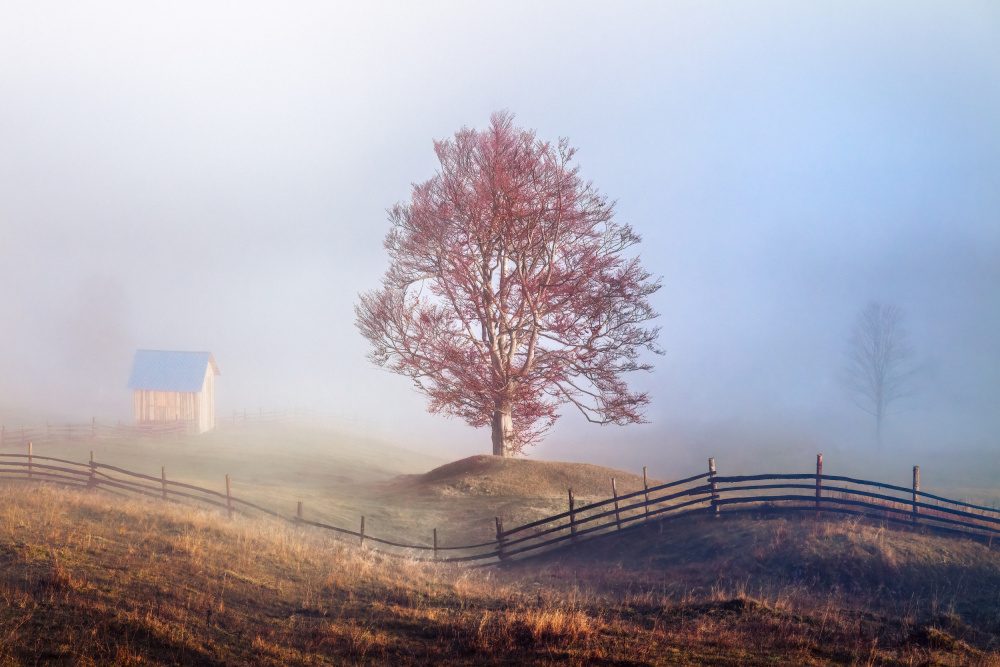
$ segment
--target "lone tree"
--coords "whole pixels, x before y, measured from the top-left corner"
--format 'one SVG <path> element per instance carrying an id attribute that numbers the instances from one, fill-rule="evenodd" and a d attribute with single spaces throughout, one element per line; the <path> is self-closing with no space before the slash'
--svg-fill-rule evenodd
<path id="1" fill-rule="evenodd" d="M 661 285 L 625 251 L 641 241 L 629 225 L 614 222 L 614 205 L 581 178 L 572 160 L 575 151 L 564 138 L 554 145 L 537 139 L 534 132 L 514 126 L 512 114 L 498 111 L 485 131 L 462 129 L 451 139 L 434 143 L 440 167 L 433 179 L 413 186 L 411 201 L 388 210 L 392 226 L 384 242 L 391 261 L 380 288 L 361 294 L 355 308 L 358 329 L 373 345 L 368 358 L 379 366 L 412 379 L 416 389 L 430 397 L 429 412 L 461 418 L 474 427 L 492 426 L 493 455 L 513 456 L 537 441 L 558 418 L 557 407 L 570 402 L 591 422 L 620 425 L 644 422 L 641 409 L 649 403 L 648 393 L 629 391 L 622 374 L 653 367 L 638 357 L 642 348 L 655 352 L 658 329 L 642 325 L 657 316 L 647 300 Z"/>
<path id="2" fill-rule="evenodd" d="M 895 305 L 872 302 L 858 314 L 848 346 L 845 379 L 849 395 L 857 406 L 875 417 L 877 436 L 881 439 L 882 424 L 892 403 L 909 393 L 915 370 L 913 364 L 914 352 L 903 324 L 903 312 Z"/>

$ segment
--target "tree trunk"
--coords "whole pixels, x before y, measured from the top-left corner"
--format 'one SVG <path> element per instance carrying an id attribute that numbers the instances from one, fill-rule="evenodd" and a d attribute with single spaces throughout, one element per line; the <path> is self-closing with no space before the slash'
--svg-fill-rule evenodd
<path id="1" fill-rule="evenodd" d="M 511 457 L 515 456 L 515 432 L 512 421 L 510 410 L 498 409 L 494 411 L 492 419 L 492 434 L 493 454 L 498 456 Z"/>

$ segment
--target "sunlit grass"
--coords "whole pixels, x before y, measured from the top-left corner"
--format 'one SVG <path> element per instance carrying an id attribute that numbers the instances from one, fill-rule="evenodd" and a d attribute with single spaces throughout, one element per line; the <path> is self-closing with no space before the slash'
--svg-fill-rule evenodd
<path id="1" fill-rule="evenodd" d="M 929 664 L 996 664 L 1000 559 L 984 544 L 893 530 L 860 521 L 744 518 L 684 520 L 583 547 L 500 567 L 470 568 L 389 557 L 336 540 L 323 532 L 263 519 L 226 519 L 225 513 L 34 485 L 8 484 L 0 492 L 0 664 L 443 664 Z"/>

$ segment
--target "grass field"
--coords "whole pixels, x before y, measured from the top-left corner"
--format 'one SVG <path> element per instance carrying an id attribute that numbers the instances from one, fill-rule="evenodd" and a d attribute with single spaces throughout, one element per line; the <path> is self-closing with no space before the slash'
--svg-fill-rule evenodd
<path id="1" fill-rule="evenodd" d="M 686 519 L 630 534 L 627 542 L 604 541 L 502 566 L 470 568 L 392 558 L 337 541 L 326 534 L 261 519 L 225 519 L 222 514 L 144 500 L 131 500 L 35 485 L 7 485 L 0 494 L 0 665 L 58 664 L 77 665 L 565 664 L 578 665 L 714 664 L 719 665 L 967 665 L 996 664 L 1000 605 L 1000 555 L 983 545 L 839 520 Z"/>
<path id="2" fill-rule="evenodd" d="M 221 491 L 225 491 L 225 475 L 231 475 L 232 494 L 286 515 L 294 515 L 298 501 L 303 501 L 313 519 L 354 526 L 363 513 L 377 529 L 390 530 L 399 528 L 384 521 L 390 516 L 368 498 L 376 485 L 393 479 L 400 474 L 425 472 L 445 461 L 413 452 L 362 434 L 316 427 L 285 428 L 277 427 L 218 430 L 201 436 L 153 439 L 145 438 L 103 440 L 46 444 L 34 447 L 34 454 L 85 462 L 93 449 L 97 460 L 132 471 L 159 477 L 164 466 L 169 478 Z"/>
<path id="3" fill-rule="evenodd" d="M 794 665 L 1000 665 L 1000 556 L 991 544 L 905 531 L 859 520 L 767 517 L 684 518 L 504 564 L 474 567 L 419 562 L 360 549 L 328 533 L 265 519 L 236 517 L 175 504 L 7 482 L 0 489 L 0 664 L 135 665 L 349 664 Z M 225 474 L 233 475 L 234 493 L 292 515 L 297 499 L 306 502 L 306 515 L 351 527 L 365 513 L 369 533 L 427 541 L 437 526 L 445 543 L 492 536 L 492 517 L 500 512 L 514 524 L 565 508 L 565 487 L 572 486 L 583 501 L 607 497 L 610 475 L 623 493 L 641 487 L 641 476 L 594 466 L 475 457 L 447 464 L 364 436 L 316 429 L 246 430 L 175 440 L 96 441 L 97 459 L 156 476 L 165 465 L 171 478 L 220 487 Z M 86 461 L 90 443 L 36 448 L 36 454 Z"/>
<path id="4" fill-rule="evenodd" d="M 503 515 L 508 527 L 566 510 L 566 490 L 572 486 L 580 503 L 611 497 L 611 476 L 615 476 L 620 494 L 641 489 L 641 475 L 584 464 L 562 464 L 477 457 L 456 465 L 440 459 L 410 451 L 362 434 L 315 427 L 230 429 L 186 438 L 140 439 L 114 439 L 35 446 L 34 454 L 84 462 L 93 448 L 97 460 L 130 470 L 159 477 L 163 466 L 169 478 L 224 492 L 226 474 L 231 474 L 232 494 L 288 516 L 295 515 L 298 501 L 304 502 L 306 518 L 356 530 L 364 515 L 368 534 L 414 543 L 431 543 L 433 530 L 437 527 L 442 546 L 482 542 L 495 536 L 494 516 Z"/>

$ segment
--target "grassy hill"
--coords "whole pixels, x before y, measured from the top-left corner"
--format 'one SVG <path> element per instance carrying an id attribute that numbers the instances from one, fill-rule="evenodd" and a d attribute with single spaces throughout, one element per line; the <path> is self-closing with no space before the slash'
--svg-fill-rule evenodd
<path id="1" fill-rule="evenodd" d="M 441 496 L 474 496 L 479 495 L 566 499 L 568 489 L 572 488 L 576 496 L 582 498 L 604 498 L 612 496 L 611 479 L 615 477 L 618 493 L 622 494 L 643 489 L 642 476 L 593 464 L 552 462 L 479 455 L 446 464 L 423 474 L 401 476 L 388 485 L 393 492 L 400 493 L 417 490 Z M 659 482 L 648 480 L 651 486 Z"/>
<path id="2" fill-rule="evenodd" d="M 566 510 L 567 489 L 572 487 L 580 504 L 610 497 L 613 476 L 620 494 L 641 489 L 642 476 L 593 465 L 477 456 L 450 463 L 402 448 L 367 434 L 319 427 L 223 429 L 203 436 L 155 439 L 131 438 L 41 444 L 34 447 L 34 454 L 84 462 L 93 448 L 97 460 L 159 478 L 162 466 L 169 478 L 224 492 L 226 474 L 232 476 L 232 494 L 288 516 L 295 514 L 298 501 L 304 502 L 305 518 L 356 530 L 364 515 L 368 534 L 407 542 L 430 544 L 433 531 L 437 529 L 442 546 L 480 542 L 491 539 L 495 533 L 494 516 L 502 515 L 509 527 Z"/>
<path id="3" fill-rule="evenodd" d="M 0 481 L 0 664 L 134 665 L 507 664 L 643 665 L 647 664 L 1000 665 L 1000 557 L 992 545 L 901 530 L 857 520 L 767 517 L 682 518 L 500 565 L 469 567 L 412 561 L 360 549 L 327 533 L 264 519 L 235 518 L 178 505 Z M 367 534 L 427 543 L 436 527 L 442 547 L 494 536 L 493 516 L 502 515 L 508 527 L 565 510 L 568 487 L 581 503 L 610 497 L 613 476 L 620 494 L 641 489 L 642 476 L 592 465 L 476 456 L 449 463 L 404 450 L 363 434 L 301 428 L 222 431 L 199 438 L 69 443 L 36 447 L 35 453 L 84 461 L 92 447 L 99 460 L 156 476 L 164 465 L 170 478 L 221 487 L 225 474 L 232 474 L 234 493 L 291 516 L 298 500 L 305 501 L 306 517 L 352 528 L 364 514 Z"/>
<path id="4" fill-rule="evenodd" d="M 362 550 L 321 532 L 261 519 L 234 519 L 177 505 L 32 485 L 6 484 L 0 494 L 0 665 L 43 664 L 92 665 L 550 664 L 603 665 L 687 664 L 828 665 L 1000 664 L 995 653 L 1000 635 L 1000 555 L 987 545 L 841 520 L 725 518 L 685 519 L 500 566 L 472 568 L 411 561 Z M 461 482 L 461 475 L 438 474 L 450 484 Z M 468 483 L 473 487 L 478 467 L 470 465 Z"/>
<path id="5" fill-rule="evenodd" d="M 612 477 L 620 494 L 642 490 L 642 477 L 627 472 L 589 464 L 551 462 L 522 459 L 509 459 L 482 455 L 470 457 L 449 463 L 422 474 L 406 474 L 373 486 L 367 501 L 369 506 L 389 507 L 397 529 L 424 541 L 436 527 L 443 544 L 467 544 L 491 539 L 495 534 L 494 516 L 502 516 L 508 528 L 565 511 L 568 506 L 567 490 L 573 488 L 578 505 L 612 497 Z"/>

